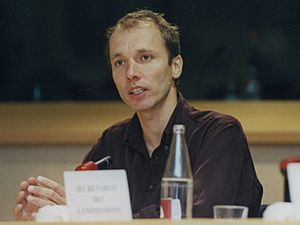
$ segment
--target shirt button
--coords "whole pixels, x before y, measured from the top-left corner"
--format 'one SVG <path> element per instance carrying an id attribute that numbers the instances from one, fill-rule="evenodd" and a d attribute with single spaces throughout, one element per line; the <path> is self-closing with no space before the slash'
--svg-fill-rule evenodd
<path id="1" fill-rule="evenodd" d="M 148 189 L 151 193 L 154 189 L 154 186 L 153 185 L 149 185 Z"/>
<path id="2" fill-rule="evenodd" d="M 156 159 L 154 160 L 158 160 L 158 156 L 153 157 Z"/>
<path id="3" fill-rule="evenodd" d="M 168 146 L 164 146 L 164 150 L 167 151 L 168 151 L 169 147 Z"/>

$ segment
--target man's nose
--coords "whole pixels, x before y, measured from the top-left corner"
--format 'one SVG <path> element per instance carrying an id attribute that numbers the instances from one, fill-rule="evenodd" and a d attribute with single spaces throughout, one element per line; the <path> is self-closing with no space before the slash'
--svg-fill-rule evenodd
<path id="1" fill-rule="evenodd" d="M 132 61 L 131 60 L 128 64 L 127 72 L 127 76 L 128 80 L 138 80 L 140 78 L 140 74 L 138 70 L 138 66 L 136 62 Z"/>

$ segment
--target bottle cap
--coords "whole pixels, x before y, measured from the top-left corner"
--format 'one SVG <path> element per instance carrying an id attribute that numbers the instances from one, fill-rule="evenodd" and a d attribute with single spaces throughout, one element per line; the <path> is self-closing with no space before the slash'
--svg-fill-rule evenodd
<path id="1" fill-rule="evenodd" d="M 173 132 L 176 133 L 174 132 L 179 132 L 184 133 L 185 131 L 185 126 L 182 124 L 175 124 L 173 127 Z"/>

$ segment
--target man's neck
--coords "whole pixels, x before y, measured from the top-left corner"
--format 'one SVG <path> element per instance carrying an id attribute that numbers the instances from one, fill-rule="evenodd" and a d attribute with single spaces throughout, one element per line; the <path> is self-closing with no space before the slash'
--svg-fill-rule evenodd
<path id="1" fill-rule="evenodd" d="M 167 97 L 164 102 L 162 102 L 160 106 L 156 107 L 150 111 L 144 112 L 139 112 L 137 113 L 140 121 L 143 132 L 144 140 L 149 153 L 150 157 L 155 149 L 159 146 L 164 131 L 173 112 L 177 104 L 177 94 L 176 92 L 174 96 L 172 95 Z"/>

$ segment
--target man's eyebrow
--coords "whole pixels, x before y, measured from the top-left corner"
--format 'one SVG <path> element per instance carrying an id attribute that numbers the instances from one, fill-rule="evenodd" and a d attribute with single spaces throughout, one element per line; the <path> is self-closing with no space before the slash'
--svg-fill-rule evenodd
<path id="1" fill-rule="evenodd" d="M 119 57 L 123 55 L 120 53 L 116 53 L 114 54 L 113 54 L 111 58 L 113 59 Z"/>
<path id="2" fill-rule="evenodd" d="M 147 52 L 153 52 L 153 50 L 149 49 L 141 48 L 143 49 L 138 49 L 136 52 L 139 54 Z M 113 54 L 111 58 L 113 59 L 116 58 L 121 57 L 124 55 L 121 53 L 117 53 Z"/>
<path id="3" fill-rule="evenodd" d="M 138 49 L 137 52 L 140 53 L 148 52 L 152 52 L 152 50 L 150 49 Z"/>

